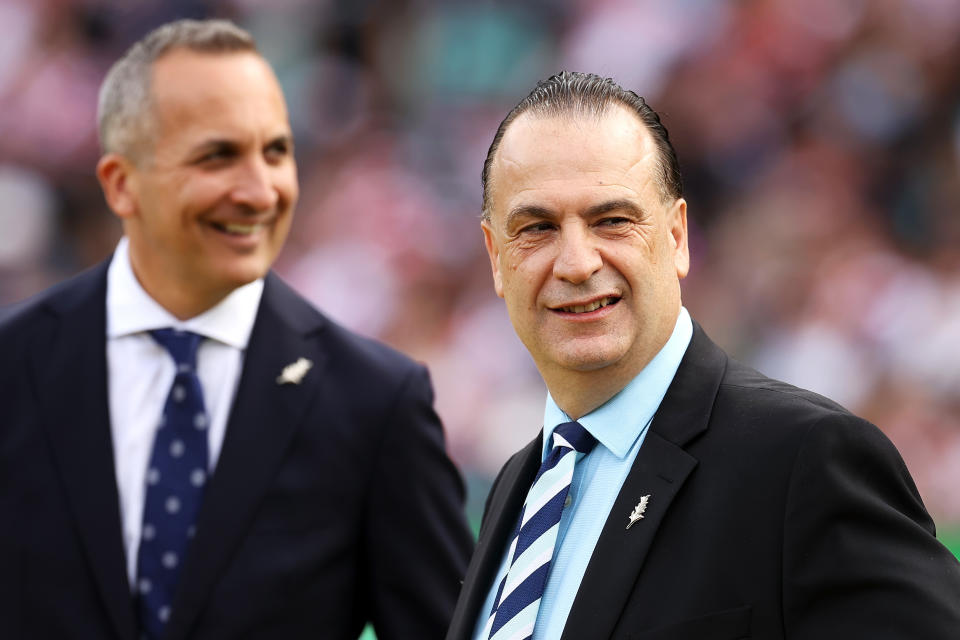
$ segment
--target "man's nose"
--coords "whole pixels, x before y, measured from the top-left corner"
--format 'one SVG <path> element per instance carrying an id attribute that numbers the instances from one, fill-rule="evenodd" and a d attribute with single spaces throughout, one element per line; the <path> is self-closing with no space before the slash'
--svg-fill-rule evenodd
<path id="1" fill-rule="evenodd" d="M 553 271 L 554 277 L 575 284 L 579 284 L 587 280 L 602 267 L 603 261 L 599 251 L 587 230 L 576 225 L 560 230 L 558 253 L 554 262 Z"/>
<path id="2" fill-rule="evenodd" d="M 253 211 L 258 212 L 270 211 L 277 206 L 280 195 L 272 167 L 261 158 L 252 158 L 238 167 L 238 173 L 232 195 L 233 200 L 237 204 L 244 205 Z"/>

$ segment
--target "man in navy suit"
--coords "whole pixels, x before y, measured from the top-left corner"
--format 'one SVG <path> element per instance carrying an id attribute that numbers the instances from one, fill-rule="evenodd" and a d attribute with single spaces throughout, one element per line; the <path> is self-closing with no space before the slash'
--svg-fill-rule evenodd
<path id="1" fill-rule="evenodd" d="M 463 483 L 447 455 L 426 369 L 379 343 L 356 336 L 325 318 L 269 271 L 289 231 L 299 188 L 286 106 L 276 78 L 247 33 L 225 21 L 181 21 L 161 27 L 139 42 L 111 69 L 100 94 L 99 123 L 103 154 L 96 171 L 109 205 L 123 223 L 124 237 L 110 261 L 54 288 L 10 314 L 0 327 L 0 636 L 12 639 L 117 639 L 327 638 L 353 640 L 370 621 L 381 639 L 439 638 L 448 624 L 472 543 L 462 512 Z M 143 514 L 159 472 L 152 455 L 183 456 L 183 442 L 152 454 L 169 403 L 184 401 L 180 378 L 199 381 L 201 410 L 190 427 L 202 431 L 207 466 L 189 477 L 202 491 L 198 511 L 186 531 L 186 553 L 163 555 L 162 575 L 146 578 L 137 553 L 162 534 Z M 195 370 L 169 353 L 156 336 L 171 328 L 177 336 L 196 334 Z M 172 589 L 169 603 L 157 609 L 142 605 L 161 580 Z M 167 499 L 171 515 L 181 507 Z"/>
<path id="2" fill-rule="evenodd" d="M 549 391 L 541 434 L 504 464 L 488 498 L 476 552 L 467 573 L 447 640 L 579 640 L 898 639 L 951 640 L 960 635 L 960 564 L 936 539 L 932 522 L 897 451 L 878 429 L 821 396 L 768 378 L 732 360 L 707 337 L 682 306 L 679 282 L 689 269 L 686 208 L 676 157 L 660 118 L 640 97 L 597 75 L 564 72 L 542 82 L 508 114 L 495 135 L 484 168 L 484 233 L 497 293 L 504 298 L 515 330 L 533 357 Z M 569 467 L 550 466 L 556 450 L 572 450 Z"/>

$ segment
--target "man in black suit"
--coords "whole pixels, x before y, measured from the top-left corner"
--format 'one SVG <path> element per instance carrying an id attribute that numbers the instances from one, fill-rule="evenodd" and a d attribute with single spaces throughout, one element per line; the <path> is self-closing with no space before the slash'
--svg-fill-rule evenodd
<path id="1" fill-rule="evenodd" d="M 0 636 L 6 639 L 355 639 L 369 620 L 381 639 L 440 638 L 449 622 L 472 542 L 462 511 L 463 483 L 447 455 L 426 369 L 381 344 L 355 335 L 325 318 L 269 271 L 287 235 L 299 190 L 286 105 L 275 76 L 247 33 L 224 21 L 179 21 L 160 28 L 138 43 L 111 69 L 100 94 L 100 131 L 104 154 L 96 169 L 107 200 L 126 232 L 112 259 L 24 304 L 0 324 L 0 386 L 3 399 L 0 444 Z M 206 461 L 183 476 L 176 465 L 195 454 L 193 441 Z M 199 497 L 195 517 L 182 521 L 188 507 L 181 490 Z M 175 338 L 193 344 L 190 357 L 166 345 Z M 170 540 L 185 544 L 185 551 L 160 546 Z"/>
<path id="2" fill-rule="evenodd" d="M 507 115 L 496 134 L 484 167 L 484 233 L 497 293 L 504 298 L 515 329 L 535 360 L 549 391 L 542 434 L 503 466 L 488 498 L 477 548 L 469 568 L 447 640 L 492 638 L 682 640 L 869 638 L 955 639 L 960 631 L 960 564 L 935 538 L 934 526 L 898 453 L 879 430 L 823 397 L 768 378 L 726 357 L 682 308 L 679 284 L 689 267 L 686 214 L 676 156 L 657 114 L 633 93 L 594 75 L 564 72 L 545 81 Z M 567 451 L 576 461 L 562 479 L 540 482 L 558 469 Z M 584 446 L 568 444 L 571 432 Z"/>

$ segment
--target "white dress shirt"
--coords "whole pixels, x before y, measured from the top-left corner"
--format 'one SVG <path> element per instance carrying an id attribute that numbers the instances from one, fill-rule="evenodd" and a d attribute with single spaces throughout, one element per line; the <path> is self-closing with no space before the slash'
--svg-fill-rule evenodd
<path id="1" fill-rule="evenodd" d="M 210 473 L 215 468 L 224 438 L 227 421 L 239 381 L 243 359 L 259 306 L 263 288 L 262 278 L 236 289 L 212 309 L 182 322 L 161 306 L 140 285 L 130 265 L 127 237 L 118 244 L 107 275 L 106 316 L 109 414 L 128 574 L 131 586 L 135 584 L 137 560 L 146 490 L 145 477 L 156 429 L 175 374 L 174 362 L 168 351 L 153 340 L 148 331 L 169 326 L 206 336 L 198 349 L 197 368 L 210 421 L 208 436 Z"/>

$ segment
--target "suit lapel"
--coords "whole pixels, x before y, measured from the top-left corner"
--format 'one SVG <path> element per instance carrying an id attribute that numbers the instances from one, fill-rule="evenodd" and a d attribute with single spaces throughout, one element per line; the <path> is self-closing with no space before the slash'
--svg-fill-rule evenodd
<path id="1" fill-rule="evenodd" d="M 311 402 L 318 396 L 325 360 L 314 335 L 322 326 L 322 317 L 271 273 L 267 278 L 260 307 L 245 357 L 241 378 L 229 419 L 221 456 L 208 486 L 197 522 L 197 533 L 186 558 L 167 633 L 167 639 L 186 638 L 221 574 L 246 533 L 256 509 Z M 301 358 L 307 358 L 314 364 L 298 384 L 277 382 L 283 368 Z"/>
<path id="2" fill-rule="evenodd" d="M 480 616 L 486 616 L 490 612 L 480 611 L 488 594 L 515 525 L 527 493 L 541 463 L 542 433 L 509 461 L 493 486 L 477 546 L 467 570 L 462 590 L 446 640 L 467 640 L 472 638 L 476 622 Z"/>
<path id="3" fill-rule="evenodd" d="M 635 582 L 661 522 L 674 498 L 697 463 L 696 459 L 651 431 L 644 441 L 636 461 L 615 502 L 592 555 L 565 626 L 563 638 L 610 637 Z M 648 503 L 643 519 L 639 520 L 628 530 L 629 516 L 643 496 L 649 496 Z"/>
<path id="4" fill-rule="evenodd" d="M 604 638 L 611 636 L 636 582 L 659 527 L 684 483 L 699 462 L 683 449 L 691 441 L 707 429 L 711 411 L 726 365 L 726 356 L 706 336 L 698 325 L 694 325 L 694 335 L 674 378 L 653 420 L 651 428 L 627 477 L 601 533 L 571 609 L 562 638 L 566 640 L 588 637 Z M 644 495 L 649 497 L 644 517 L 628 529 L 629 516 Z"/>
<path id="5" fill-rule="evenodd" d="M 133 607 L 127 578 L 109 419 L 106 354 L 106 263 L 70 283 L 51 305 L 56 317 L 48 342 L 37 345 L 33 366 L 44 424 L 73 516 L 97 586 L 118 636 L 131 639 L 136 635 Z"/>

